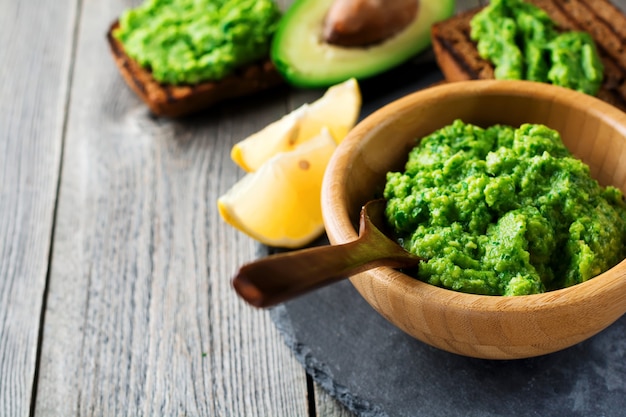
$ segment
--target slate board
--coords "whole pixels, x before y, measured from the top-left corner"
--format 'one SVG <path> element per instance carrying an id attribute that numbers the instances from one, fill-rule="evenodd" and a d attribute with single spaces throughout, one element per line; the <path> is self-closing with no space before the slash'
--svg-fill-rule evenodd
<path id="1" fill-rule="evenodd" d="M 296 357 L 316 382 L 358 416 L 375 417 L 458 417 L 532 416 L 603 417 L 626 416 L 626 316 L 593 338 L 563 351 L 535 358 L 510 361 L 496 361 L 468 358 L 439 350 L 410 337 L 389 323 L 367 304 L 348 281 L 342 281 L 271 309 L 272 319 Z M 396 98 L 438 82 L 443 78 L 434 64 L 420 58 L 380 78 L 362 84 L 364 116 Z M 317 244 L 328 243 L 322 239 Z"/>
<path id="2" fill-rule="evenodd" d="M 297 358 L 316 382 L 358 416 L 377 417 L 469 417 L 522 416 L 613 417 L 626 416 L 626 315 L 596 336 L 571 348 L 552 354 L 523 360 L 495 361 L 469 358 L 449 353 L 429 346 L 407 335 L 389 323 L 366 303 L 348 281 L 342 281 L 276 307 L 271 312 L 274 322 Z"/>

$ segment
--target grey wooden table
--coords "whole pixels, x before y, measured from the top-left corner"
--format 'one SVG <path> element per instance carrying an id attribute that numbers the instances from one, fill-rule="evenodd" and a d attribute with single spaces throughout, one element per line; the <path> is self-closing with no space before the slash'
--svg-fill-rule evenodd
<path id="1" fill-rule="evenodd" d="M 228 156 L 233 144 L 296 107 L 321 95 L 323 91 L 298 91 L 285 88 L 245 100 L 228 103 L 188 119 L 176 121 L 154 118 L 123 82 L 110 58 L 105 40 L 106 28 L 124 9 L 139 3 L 131 0 L 0 0 L 0 416 L 349 416 L 347 411 L 309 379 L 275 328 L 267 312 L 253 309 L 236 297 L 230 286 L 230 277 L 239 265 L 265 254 L 268 250 L 220 221 L 215 200 L 243 175 Z M 459 1 L 459 8 L 475 3 Z"/>

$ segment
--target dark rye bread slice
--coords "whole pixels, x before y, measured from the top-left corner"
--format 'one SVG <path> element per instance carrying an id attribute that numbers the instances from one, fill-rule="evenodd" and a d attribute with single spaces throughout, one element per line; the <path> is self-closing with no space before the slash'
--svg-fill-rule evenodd
<path id="1" fill-rule="evenodd" d="M 588 32 L 594 39 L 605 68 L 604 80 L 598 97 L 626 111 L 626 16 L 608 0 L 527 0 L 546 11 L 561 30 L 579 30 Z M 470 20 L 481 9 L 477 8 L 457 15 L 447 20 L 434 24 L 431 31 L 433 47 L 438 64 L 448 82 L 472 79 L 494 79 L 493 65 L 479 56 L 475 44 L 470 38 Z"/>
<path id="2" fill-rule="evenodd" d="M 107 36 L 108 43 L 115 62 L 121 74 L 130 88 L 141 98 L 154 114 L 167 117 L 179 117 L 193 113 L 225 100 L 249 95 L 282 84 L 284 81 L 269 59 L 251 64 L 239 69 L 234 73 L 217 82 L 205 82 L 192 85 L 169 85 L 161 84 L 154 79 L 149 71 L 143 68 L 125 53 L 123 46 L 112 34 L 119 23 L 115 22 L 108 31 Z"/>

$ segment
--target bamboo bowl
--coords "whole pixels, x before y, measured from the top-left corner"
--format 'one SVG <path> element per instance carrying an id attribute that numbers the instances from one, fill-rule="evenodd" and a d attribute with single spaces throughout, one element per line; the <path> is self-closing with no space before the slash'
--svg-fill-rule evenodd
<path id="1" fill-rule="evenodd" d="M 358 124 L 337 149 L 327 169 L 322 191 L 322 206 L 326 230 L 332 244 L 346 243 L 357 238 L 356 224 L 361 206 L 367 201 L 382 194 L 386 172 L 402 170 L 416 138 L 422 137 L 460 118 L 465 122 L 486 126 L 501 123 L 516 127 L 523 123 L 542 123 L 560 132 L 564 142 L 574 155 L 590 165 L 592 175 L 603 185 L 611 184 L 626 192 L 626 114 L 596 98 L 555 86 L 523 81 L 490 81 L 461 82 L 437 86 L 409 95 L 382 108 Z M 514 359 L 543 355 L 572 346 L 596 334 L 614 322 L 626 312 L 626 259 L 606 272 L 588 281 L 568 288 L 537 295 L 506 297 L 467 294 L 432 286 L 391 268 L 381 267 L 352 276 L 350 280 L 364 299 L 381 315 L 408 334 L 437 348 L 466 356 L 491 359 Z"/>

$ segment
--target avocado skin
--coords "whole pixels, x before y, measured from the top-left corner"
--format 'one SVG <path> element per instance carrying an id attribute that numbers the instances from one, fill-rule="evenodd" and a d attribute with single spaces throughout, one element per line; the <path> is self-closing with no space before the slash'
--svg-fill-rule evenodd
<path id="1" fill-rule="evenodd" d="M 323 20 L 333 0 L 296 0 L 282 17 L 272 42 L 270 54 L 272 61 L 285 80 L 293 86 L 304 88 L 325 88 L 353 77 L 360 80 L 374 76 L 401 64 L 429 47 L 431 42 L 430 31 L 432 24 L 452 16 L 456 5 L 454 0 L 420 0 L 417 18 L 402 32 L 382 43 L 362 48 L 348 48 L 326 44 L 321 41 Z"/>

